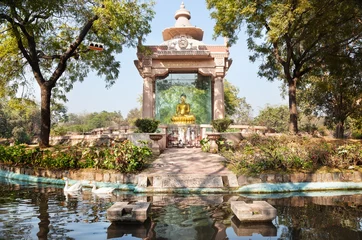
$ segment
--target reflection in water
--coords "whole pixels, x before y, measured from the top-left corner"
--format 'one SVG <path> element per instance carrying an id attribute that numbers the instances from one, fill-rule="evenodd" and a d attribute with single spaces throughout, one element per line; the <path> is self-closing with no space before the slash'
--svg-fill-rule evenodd
<path id="1" fill-rule="evenodd" d="M 234 215 L 231 219 L 231 225 L 234 231 L 237 236 L 251 236 L 254 234 L 259 234 L 265 237 L 272 237 L 277 236 L 277 229 L 275 225 L 271 222 L 260 222 L 248 223 L 240 222 L 238 218 Z"/>
<path id="2" fill-rule="evenodd" d="M 38 203 L 39 207 L 39 215 L 38 217 L 40 220 L 39 224 L 38 222 L 39 227 L 39 231 L 37 234 L 39 240 L 46 240 L 49 232 L 49 225 L 50 223 L 48 211 L 48 199 L 47 195 L 43 194 L 40 194 L 39 198 L 40 202 Z"/>
<path id="3" fill-rule="evenodd" d="M 108 239 L 113 238 L 117 238 L 122 237 L 126 235 L 132 235 L 133 237 L 142 238 L 146 238 L 149 234 L 149 233 L 151 226 L 151 220 L 147 219 L 144 223 L 140 224 L 129 224 L 115 223 L 111 223 L 109 227 L 107 229 L 107 237 Z"/>
<path id="4" fill-rule="evenodd" d="M 0 179 L 0 239 L 110 239 L 114 238 L 123 239 L 201 239 L 297 239 L 362 239 L 362 194 L 358 192 L 351 192 L 338 196 L 334 195 L 306 197 L 261 195 L 246 196 L 236 195 L 232 196 L 224 195 L 167 195 L 163 194 L 149 195 L 139 195 L 117 191 L 109 198 L 102 198 L 91 193 L 90 189 L 86 189 L 83 193 L 76 195 L 63 194 L 62 186 L 40 185 L 21 182 L 10 182 L 4 179 Z M 266 201 L 277 209 L 278 216 L 272 223 L 254 224 L 243 224 L 234 218 L 228 202 L 232 200 L 239 200 L 249 202 L 257 199 Z M 106 217 L 106 211 L 115 201 L 147 201 L 152 203 L 149 218 L 145 223 L 136 225 L 128 225 L 117 223 L 110 223 Z"/>

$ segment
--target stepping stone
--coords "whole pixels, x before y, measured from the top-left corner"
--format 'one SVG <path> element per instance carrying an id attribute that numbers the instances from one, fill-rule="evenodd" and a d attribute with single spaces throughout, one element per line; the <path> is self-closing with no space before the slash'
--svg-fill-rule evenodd
<path id="1" fill-rule="evenodd" d="M 148 217 L 148 215 L 150 208 L 150 203 L 148 202 L 138 202 L 131 204 L 127 202 L 117 202 L 108 209 L 107 210 L 107 219 L 112 222 L 134 223 L 141 223 L 145 222 Z"/>
<path id="2" fill-rule="evenodd" d="M 277 215 L 277 210 L 271 205 L 265 201 L 252 201 L 254 202 L 249 204 L 242 201 L 232 201 L 230 202 L 231 206 L 231 209 L 236 216 L 239 220 L 241 222 L 263 222 L 272 221 Z"/>

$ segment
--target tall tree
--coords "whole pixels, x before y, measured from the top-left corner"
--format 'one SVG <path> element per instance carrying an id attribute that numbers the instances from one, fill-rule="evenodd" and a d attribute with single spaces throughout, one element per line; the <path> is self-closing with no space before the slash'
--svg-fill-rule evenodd
<path id="1" fill-rule="evenodd" d="M 245 98 L 238 97 L 239 93 L 239 88 L 232 84 L 228 81 L 225 78 L 224 83 L 224 94 L 225 110 L 226 114 L 229 118 L 233 119 L 234 123 L 240 124 L 243 123 L 247 123 L 251 121 L 251 117 L 252 109 L 251 105 L 247 103 Z"/>
<path id="2" fill-rule="evenodd" d="M 138 108 L 134 108 L 130 110 L 127 115 L 126 120 L 127 124 L 133 126 L 135 122 L 138 118 L 142 118 L 142 113 L 140 109 Z"/>
<path id="3" fill-rule="evenodd" d="M 325 64 L 320 70 L 318 75 L 315 71 L 314 76 L 310 76 L 308 80 L 311 84 L 305 84 L 298 93 L 305 112 L 313 113 L 316 115 L 324 115 L 328 125 L 336 127 L 335 132 L 335 136 L 338 138 L 344 138 L 344 128 L 345 122 L 348 117 L 359 117 L 362 110 L 362 76 L 362 53 L 360 47 L 350 46 L 349 47 L 338 52 L 338 54 L 330 56 L 326 59 Z"/>
<path id="4" fill-rule="evenodd" d="M 272 129 L 276 130 L 278 132 L 287 132 L 288 130 L 287 126 L 288 118 L 289 113 L 287 105 L 283 105 L 275 106 L 266 105 L 263 109 L 261 109 L 257 117 L 255 117 L 253 121 L 255 125 L 258 125 L 265 126 Z"/>
<path id="5" fill-rule="evenodd" d="M 9 79 L 14 81 L 19 79 L 23 74 L 30 71 L 40 88 L 41 94 L 41 123 L 40 146 L 44 147 L 49 146 L 49 137 L 51 122 L 51 107 L 52 89 L 63 93 L 71 90 L 75 81 L 83 81 L 90 71 L 94 71 L 105 79 L 108 87 L 112 85 L 118 77 L 120 64 L 115 58 L 115 54 L 122 52 L 123 46 L 134 47 L 144 41 L 143 36 L 150 32 L 150 22 L 154 14 L 152 9 L 153 3 L 135 0 L 10 0 L 0 0 L 0 49 L 8 49 L 10 54 L 0 56 L 1 66 L 7 67 L 0 67 L 0 76 L 5 75 Z M 96 42 L 103 47 L 97 49 L 104 51 L 92 51 L 87 47 L 91 42 Z"/>
<path id="6" fill-rule="evenodd" d="M 248 48 L 255 53 L 249 58 L 254 62 L 258 57 L 262 59 L 259 71 L 259 75 L 269 80 L 280 79 L 284 81 L 288 88 L 290 118 L 289 123 L 289 132 L 298 133 L 298 124 L 297 99 L 296 95 L 297 87 L 303 84 L 303 77 L 315 69 L 323 65 L 325 56 L 336 50 L 357 42 L 362 36 L 362 9 L 356 6 L 356 0 L 268 0 L 247 1 L 243 0 L 207 0 L 208 8 L 214 10 L 211 14 L 212 18 L 216 19 L 215 34 L 224 36 L 229 38 L 229 44 L 234 44 L 237 40 L 242 23 L 246 23 L 248 36 Z"/>

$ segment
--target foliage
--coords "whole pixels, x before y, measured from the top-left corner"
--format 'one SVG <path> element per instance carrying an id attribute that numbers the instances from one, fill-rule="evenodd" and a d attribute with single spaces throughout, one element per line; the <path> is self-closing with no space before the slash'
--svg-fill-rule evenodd
<path id="1" fill-rule="evenodd" d="M 224 118 L 222 119 L 216 119 L 212 121 L 212 125 L 214 129 L 218 132 L 225 132 L 228 128 L 233 122 L 234 121 L 228 118 Z"/>
<path id="2" fill-rule="evenodd" d="M 288 130 L 289 113 L 288 106 L 284 105 L 277 106 L 273 106 L 267 105 L 264 109 L 260 110 L 260 111 L 257 117 L 255 117 L 253 122 L 255 125 L 259 125 L 269 127 L 267 128 L 273 129 L 277 132 L 287 132 Z"/>
<path id="3" fill-rule="evenodd" d="M 321 0 L 299 1 L 281 0 L 261 1 L 207 0 L 208 8 L 212 10 L 211 17 L 217 20 L 214 29 L 216 37 L 220 35 L 229 38 L 228 44 L 234 44 L 237 40 L 242 25 L 245 23 L 249 37 L 247 41 L 248 48 L 255 53 L 250 57 L 251 62 L 260 59 L 259 76 L 264 77 L 271 81 L 278 79 L 282 80 L 287 86 L 289 101 L 289 132 L 298 133 L 298 123 L 297 100 L 296 95 L 297 89 L 305 84 L 305 76 L 318 74 L 319 68 L 325 65 L 328 56 L 335 55 L 342 49 L 352 52 L 358 52 L 361 46 L 362 28 L 360 21 L 362 13 L 362 9 L 357 7 L 357 1 L 353 0 L 342 1 L 338 0 Z"/>
<path id="4" fill-rule="evenodd" d="M 328 142 L 322 139 L 315 139 L 307 137 L 288 136 L 272 137 L 267 137 L 259 135 L 253 135 L 242 140 L 237 149 L 230 151 L 231 150 L 220 153 L 228 159 L 229 165 L 235 172 L 245 174 L 257 174 L 270 171 L 284 172 L 285 173 L 297 171 L 311 172 L 323 167 L 346 169 L 351 166 L 362 165 L 362 143 Z"/>
<path id="5" fill-rule="evenodd" d="M 112 112 L 103 111 L 98 113 L 98 112 L 78 114 L 74 114 L 72 113 L 68 115 L 66 121 L 60 122 L 56 125 L 52 127 L 52 134 L 57 135 L 63 135 L 69 132 L 77 132 L 82 134 L 90 131 L 97 128 L 117 127 L 127 124 L 123 117 L 120 111 L 116 111 Z"/>
<path id="6" fill-rule="evenodd" d="M 42 150 L 39 148 L 27 148 L 26 145 L 17 145 L 8 147 L 0 145 L 0 162 L 13 165 L 31 167 L 35 168 L 38 167 L 49 169 L 60 169 L 64 170 L 69 169 L 88 168 L 92 168 L 114 170 L 124 173 L 132 173 L 137 172 L 143 169 L 147 161 L 152 155 L 152 151 L 144 144 L 140 146 L 137 146 L 126 140 L 126 141 L 105 147 L 92 147 L 84 149 L 78 146 L 72 146 L 66 147 L 58 146 L 53 149 L 48 149 Z"/>
<path id="7" fill-rule="evenodd" d="M 8 89 L 10 85 L 16 86 L 19 79 L 31 81 L 23 78 L 25 72 L 30 68 L 34 79 L 39 84 L 41 95 L 41 119 L 40 146 L 49 146 L 49 136 L 51 124 L 51 103 L 52 95 L 65 100 L 65 93 L 71 90 L 75 81 L 83 81 L 91 70 L 104 78 L 109 88 L 118 78 L 120 64 L 116 59 L 115 54 L 121 53 L 124 46 L 135 47 L 142 44 L 144 38 L 150 31 L 150 23 L 154 13 L 152 7 L 154 3 L 141 1 L 83 0 L 72 1 L 68 0 L 41 0 L 35 1 L 27 0 L 25 1 L 2 1 L 0 9 L 0 47 L 1 53 L 0 76 L 5 76 L 6 84 L 0 83 Z M 103 51 L 91 51 L 87 46 L 92 42 L 98 42 L 104 45 Z"/>
<path id="8" fill-rule="evenodd" d="M 239 89 L 235 86 L 225 79 L 224 80 L 224 98 L 225 110 L 226 116 L 230 118 L 231 119 L 233 119 L 234 123 L 240 123 L 247 124 L 251 121 L 251 117 L 252 109 L 251 105 L 247 103 L 245 98 L 242 98 L 238 97 L 239 91 Z"/>
<path id="9" fill-rule="evenodd" d="M 204 152 L 209 152 L 210 150 L 210 144 L 209 139 L 205 138 L 201 139 L 200 142 L 201 150 Z"/>
<path id="10" fill-rule="evenodd" d="M 148 118 L 144 118 L 142 119 L 138 119 L 135 121 L 135 125 L 139 130 L 140 132 L 145 133 L 152 133 L 156 132 L 157 129 L 160 122 L 160 121 L 154 119 Z"/>
<path id="11" fill-rule="evenodd" d="M 112 146 L 105 148 L 101 151 L 97 148 L 90 148 L 82 152 L 82 158 L 85 159 L 85 163 L 89 164 L 93 159 L 93 163 L 92 167 L 96 168 L 107 169 L 113 169 L 122 172 L 135 172 L 139 171 L 143 169 L 147 159 L 152 155 L 152 151 L 148 148 L 146 144 L 140 147 L 133 144 L 127 140 L 121 143 L 112 145 Z"/>
<path id="12" fill-rule="evenodd" d="M 24 98 L 14 98 L 10 99 L 4 99 L 0 105 L 0 137 L 11 139 L 18 143 L 31 143 L 32 138 L 36 137 L 39 133 L 40 127 L 40 113 L 37 105 L 34 101 Z"/>
<path id="13" fill-rule="evenodd" d="M 348 117 L 358 117 L 362 109 L 360 102 L 362 98 L 362 82 L 361 73 L 362 52 L 358 52 L 340 51 L 338 56 L 329 56 L 327 63 L 320 72 L 320 76 L 312 76 L 307 79 L 312 84 L 307 84 L 303 86 L 302 91 L 298 92 L 300 99 L 304 106 L 304 111 L 318 116 L 324 115 L 328 125 L 335 128 L 335 136 L 338 138 L 344 138 L 345 125 Z"/>
<path id="14" fill-rule="evenodd" d="M 127 115 L 126 120 L 127 124 L 131 126 L 132 126 L 136 123 L 135 122 L 138 118 L 142 118 L 142 114 L 141 110 L 137 108 L 134 108 L 130 110 Z"/>

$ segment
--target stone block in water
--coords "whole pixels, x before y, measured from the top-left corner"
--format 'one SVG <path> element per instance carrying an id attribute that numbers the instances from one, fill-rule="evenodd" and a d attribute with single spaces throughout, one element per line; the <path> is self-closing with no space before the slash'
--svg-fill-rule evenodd
<path id="1" fill-rule="evenodd" d="M 148 215 L 150 208 L 150 203 L 146 202 L 138 202 L 130 204 L 127 202 L 116 202 L 115 204 L 110 207 L 107 211 L 107 219 L 112 222 L 116 222 L 129 223 L 131 224 L 136 223 L 144 223 L 148 217 Z"/>
<path id="2" fill-rule="evenodd" d="M 236 216 L 239 220 L 241 222 L 263 222 L 272 221 L 277 215 L 277 210 L 271 205 L 265 201 L 253 201 L 253 203 L 246 203 L 243 201 L 232 201 L 230 202 L 231 206 L 231 209 Z"/>
<path id="3" fill-rule="evenodd" d="M 254 233 L 255 234 L 259 234 L 263 236 L 264 237 L 272 237 L 277 236 L 277 229 L 275 225 L 271 222 L 240 222 L 238 218 L 234 215 L 231 219 L 231 225 L 234 231 L 237 236 L 248 236 L 252 237 Z"/>

